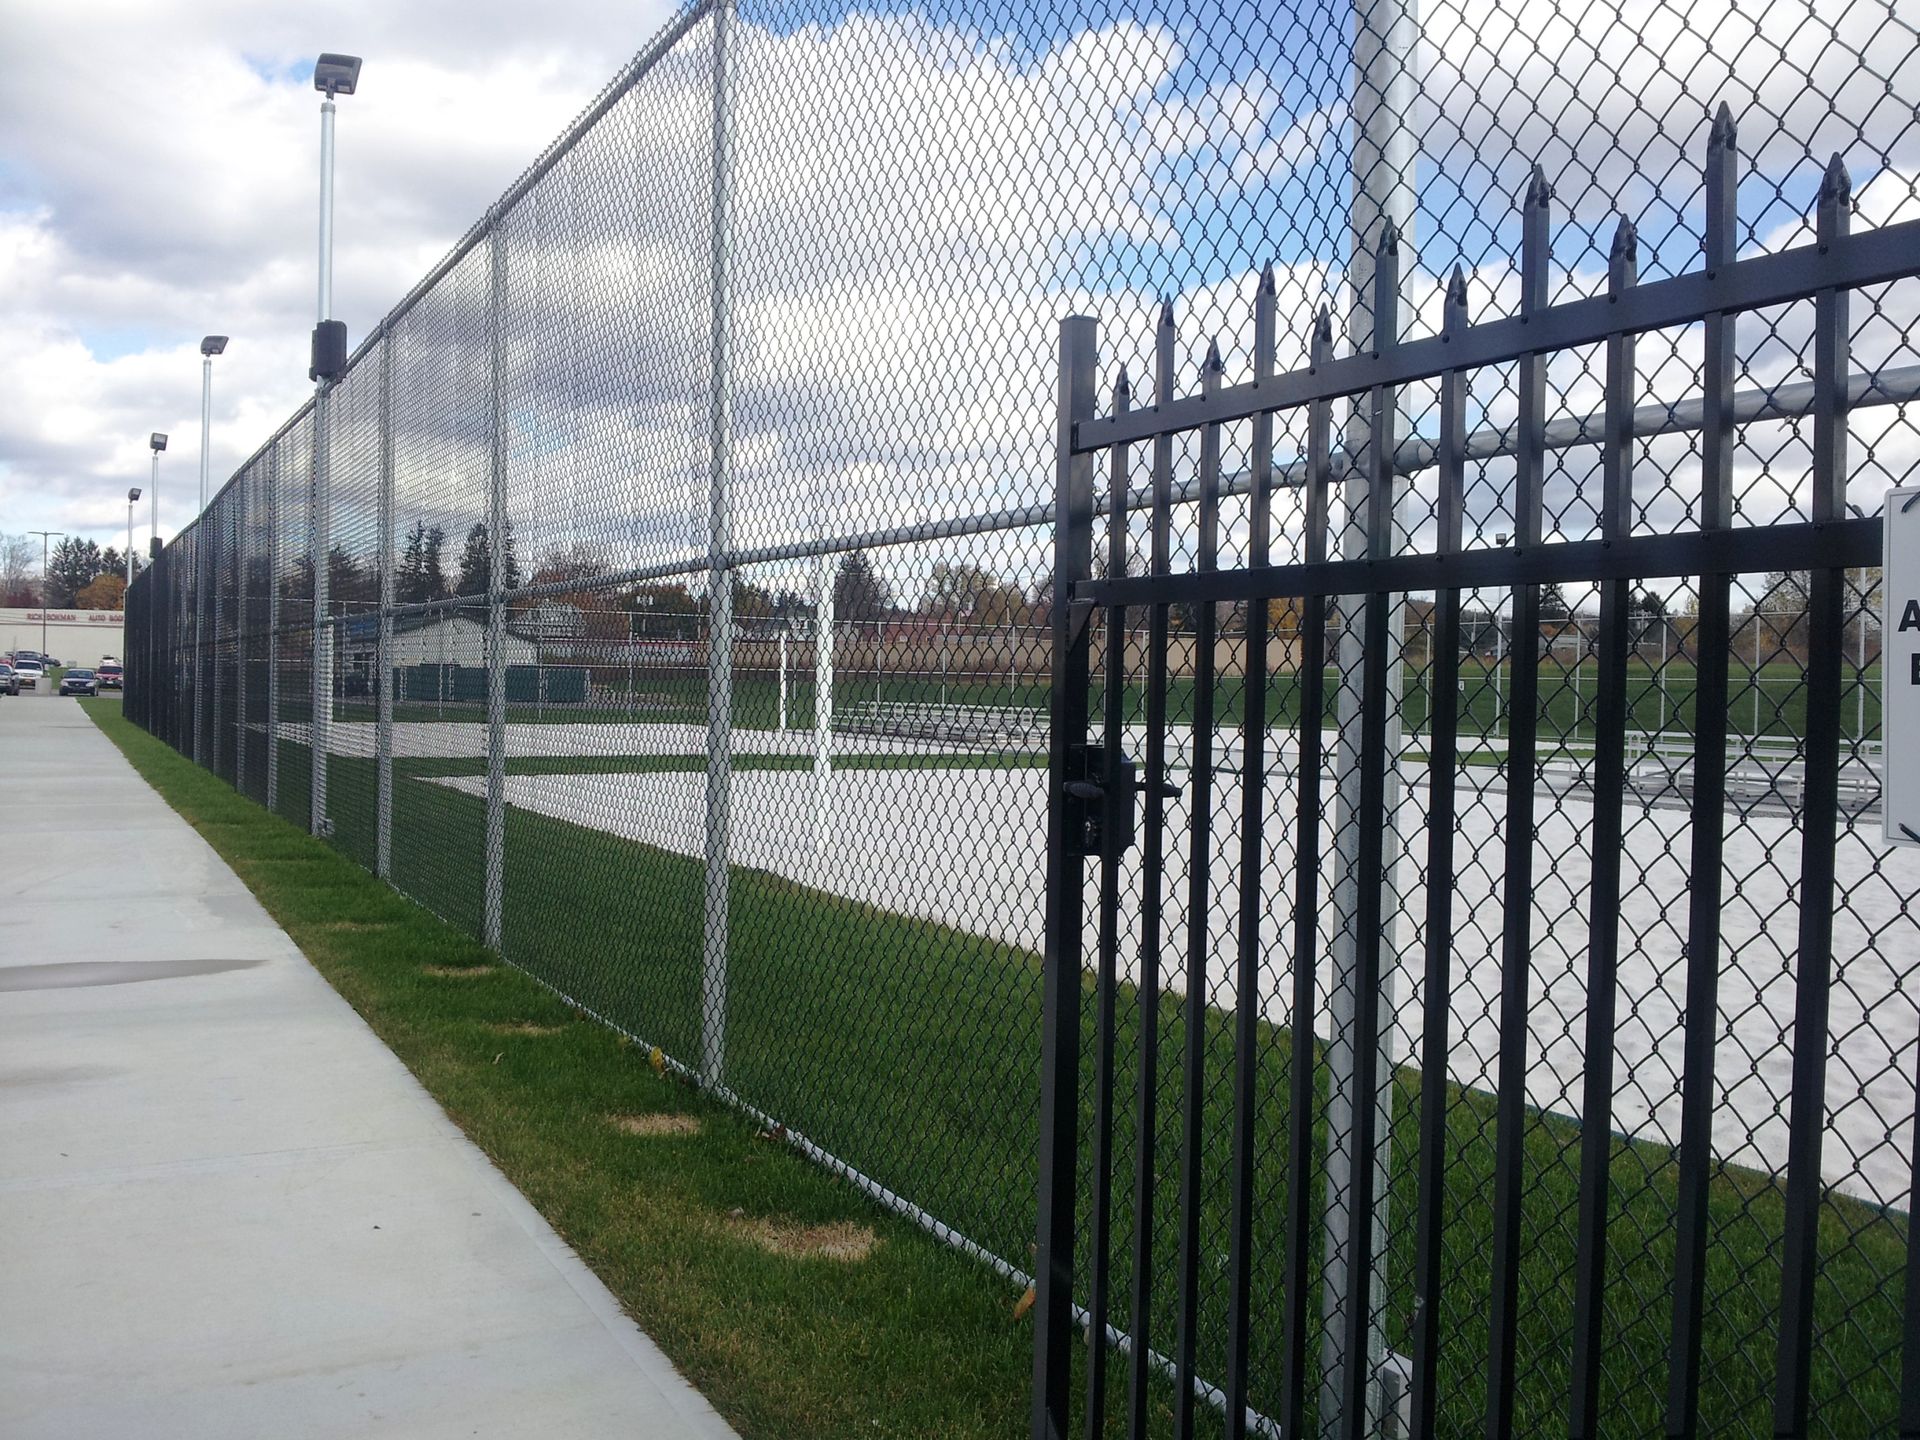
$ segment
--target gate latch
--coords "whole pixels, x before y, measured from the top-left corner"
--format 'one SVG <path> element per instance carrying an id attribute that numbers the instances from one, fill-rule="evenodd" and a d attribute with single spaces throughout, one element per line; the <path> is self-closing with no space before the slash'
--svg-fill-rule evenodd
<path id="1" fill-rule="evenodd" d="M 1069 749 L 1068 772 L 1063 789 L 1063 834 L 1068 853 L 1086 856 L 1119 855 L 1133 847 L 1136 837 L 1135 799 L 1139 789 L 1136 761 L 1116 753 L 1110 769 L 1105 746 L 1084 742 Z"/>

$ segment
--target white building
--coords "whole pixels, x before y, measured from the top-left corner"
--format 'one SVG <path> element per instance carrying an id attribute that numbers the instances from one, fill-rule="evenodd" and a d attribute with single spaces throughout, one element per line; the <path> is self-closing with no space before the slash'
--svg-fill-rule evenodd
<path id="1" fill-rule="evenodd" d="M 105 657 L 124 660 L 124 612 L 70 609 L 0 608 L 0 655 L 24 649 L 44 652 L 67 664 L 86 666 L 97 664 Z"/>
<path id="2" fill-rule="evenodd" d="M 487 625 L 483 620 L 458 610 L 397 617 L 393 624 L 393 664 L 397 669 L 426 664 L 478 668 L 487 664 Z M 342 672 L 350 680 L 349 689 L 364 691 L 377 666 L 378 617 L 359 617 L 345 623 L 341 647 Z M 512 666 L 537 664 L 537 646 L 511 631 L 505 637 L 505 663 Z"/>

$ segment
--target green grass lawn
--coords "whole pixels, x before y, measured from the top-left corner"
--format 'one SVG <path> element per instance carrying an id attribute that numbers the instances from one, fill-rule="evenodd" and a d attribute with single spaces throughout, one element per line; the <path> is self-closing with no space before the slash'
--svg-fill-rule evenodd
<path id="1" fill-rule="evenodd" d="M 487 1027 L 511 1018 L 566 1020 L 569 1010 L 512 969 L 479 981 L 434 982 L 420 966 L 485 958 L 459 932 L 479 927 L 482 805 L 401 767 L 394 814 L 394 884 L 454 925 L 406 904 L 347 860 L 372 858 L 373 763 L 335 759 L 330 778 L 337 852 L 303 837 L 132 727 L 110 704 L 93 710 L 104 729 L 238 867 L 319 965 L 745 1433 L 1009 1435 L 1023 1424 L 1030 1330 L 1012 1321 L 1005 1282 L 903 1226 L 682 1087 L 657 1080 L 609 1030 L 568 1020 L 561 1037 L 502 1037 Z M 726 1081 L 742 1097 L 1023 1268 L 1032 1234 L 1040 969 L 1033 954 L 738 867 L 733 873 Z M 618 1026 L 691 1062 L 697 1060 L 703 878 L 699 862 L 518 809 L 508 811 L 505 951 L 515 964 Z M 1820 1434 L 1884 1436 L 1894 1423 L 1907 1221 L 1834 1197 L 1822 1212 L 1814 1409 Z M 1711 1434 L 1761 1433 L 1770 1398 L 1783 1205 L 1773 1180 L 1727 1167 L 1713 1185 L 1703 1415 Z M 1619 1140 L 1613 1145 L 1604 1434 L 1658 1434 L 1665 1381 L 1675 1170 L 1666 1150 Z M 1564 1428 L 1579 1132 L 1571 1121 L 1537 1114 L 1527 1123 L 1518 1434 Z M 1491 1096 L 1449 1088 L 1441 1374 L 1442 1433 L 1476 1432 L 1483 1404 L 1494 1131 Z M 1254 1405 L 1272 1410 L 1280 1370 L 1281 1222 L 1291 1185 L 1306 1184 L 1318 1210 L 1324 1176 L 1287 1174 L 1289 1049 L 1284 1034 L 1262 1029 L 1257 1046 Z M 1209 1010 L 1204 1021 L 1200 1371 L 1217 1380 L 1223 1372 L 1231 1054 L 1228 1016 Z M 1184 1031 L 1179 1001 L 1162 1005 L 1152 1277 L 1158 1347 L 1172 1347 Z M 736 1205 L 751 1215 L 858 1216 L 886 1238 L 872 1258 L 853 1267 L 742 1255 L 715 1232 Z M 1394 1084 L 1385 1319 L 1390 1343 L 1402 1344 L 1409 1316 L 1418 1077 L 1402 1072 Z M 1116 1295 L 1127 1295 L 1134 1131 L 1131 1076 L 1139 1060 L 1141 996 L 1118 993 L 1121 1094 L 1115 1193 Z M 708 1129 L 698 1142 L 639 1146 L 608 1134 L 600 1116 L 648 1104 L 700 1114 Z M 304 752 L 286 747 L 281 793 L 306 772 Z"/>

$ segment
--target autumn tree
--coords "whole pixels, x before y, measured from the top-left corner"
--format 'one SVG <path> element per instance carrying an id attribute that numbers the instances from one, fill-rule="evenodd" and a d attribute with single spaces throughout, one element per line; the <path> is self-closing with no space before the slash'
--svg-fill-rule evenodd
<path id="1" fill-rule="evenodd" d="M 118 610 L 124 607 L 126 584 L 123 573 L 112 570 L 103 570 L 94 580 L 77 593 L 76 599 L 79 608 L 90 610 Z"/>
<path id="2" fill-rule="evenodd" d="M 683 583 L 666 583 L 633 587 L 618 598 L 619 607 L 630 614 L 631 634 L 637 639 L 688 639 L 697 635 L 699 614 L 703 608 Z"/>

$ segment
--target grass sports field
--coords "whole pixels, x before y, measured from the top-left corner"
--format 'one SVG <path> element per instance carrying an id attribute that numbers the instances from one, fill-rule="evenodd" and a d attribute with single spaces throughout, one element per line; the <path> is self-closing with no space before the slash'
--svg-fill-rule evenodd
<path id="1" fill-rule="evenodd" d="M 836 674 L 836 710 L 842 715 L 865 702 L 1016 706 L 1045 713 L 1049 691 L 1044 677 L 974 680 L 926 675 L 842 671 Z M 575 723 L 583 719 L 704 725 L 708 700 L 704 670 L 697 674 L 669 672 L 639 681 L 633 690 L 581 705 L 510 705 L 507 717 L 514 723 Z M 1735 662 L 1729 670 L 1729 732 L 1788 741 L 1805 733 L 1804 667 L 1795 661 L 1758 666 Z M 1691 730 L 1696 672 L 1691 662 L 1675 657 L 1660 666 L 1636 659 L 1629 665 L 1629 728 L 1653 733 Z M 1575 667 L 1549 655 L 1542 660 L 1540 721 L 1542 738 L 1590 739 L 1600 668 L 1591 660 Z M 1469 656 L 1462 659 L 1461 734 L 1500 735 L 1506 729 L 1505 700 L 1511 688 L 1511 665 Z M 1850 663 L 1843 667 L 1842 737 L 1876 738 L 1880 721 L 1878 665 L 1859 672 Z M 778 678 L 743 670 L 735 676 L 734 713 L 736 728 L 774 729 L 780 713 Z M 1424 732 L 1431 703 L 1424 670 L 1410 669 L 1404 673 L 1400 716 L 1405 729 Z M 1274 725 L 1291 725 L 1299 716 L 1298 674 L 1282 670 L 1269 678 L 1267 714 Z M 395 719 L 403 723 L 478 717 L 484 705 L 404 703 L 395 706 Z M 788 684 L 787 728 L 808 730 L 814 722 L 814 688 L 809 674 L 800 671 Z M 1177 725 L 1192 719 L 1192 677 L 1174 676 L 1168 684 L 1168 719 Z M 1241 710 L 1242 683 L 1227 677 L 1216 692 L 1216 714 L 1222 723 L 1237 723 Z M 351 701 L 336 706 L 342 720 L 375 719 L 371 702 Z M 1326 670 L 1327 723 L 1336 715 L 1339 672 Z M 1145 687 L 1130 683 L 1125 703 L 1128 714 L 1144 714 Z"/>

